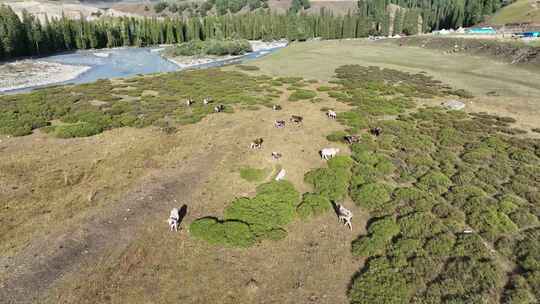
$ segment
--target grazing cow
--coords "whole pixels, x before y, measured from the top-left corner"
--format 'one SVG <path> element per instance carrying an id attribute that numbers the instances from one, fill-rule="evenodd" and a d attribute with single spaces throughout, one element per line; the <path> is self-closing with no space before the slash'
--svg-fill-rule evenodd
<path id="1" fill-rule="evenodd" d="M 188 106 L 192 106 L 190 105 L 194 104 L 195 101 L 193 99 L 189 98 L 186 100 L 186 105 Z"/>
<path id="2" fill-rule="evenodd" d="M 180 215 L 179 214 L 179 209 L 177 208 L 173 208 L 170 213 L 170 216 L 168 220 L 170 231 L 178 231 L 178 227 Z"/>
<path id="3" fill-rule="evenodd" d="M 254 148 L 260 149 L 262 146 L 263 140 L 264 142 L 263 138 L 258 138 L 256 139 L 251 143 L 250 148 L 252 149 L 256 149 Z"/>
<path id="4" fill-rule="evenodd" d="M 283 180 L 285 177 L 286 173 L 285 169 L 281 169 L 277 175 L 276 174 L 275 180 L 278 181 Z"/>
<path id="5" fill-rule="evenodd" d="M 380 136 L 382 133 L 382 128 L 378 127 L 374 127 L 376 128 L 371 128 L 370 131 L 371 134 L 376 136 Z"/>
<path id="6" fill-rule="evenodd" d="M 337 206 L 338 216 L 338 220 L 340 223 L 342 222 L 352 230 L 352 225 L 351 220 L 353 216 L 353 214 L 352 212 L 341 205 L 339 205 Z"/>
<path id="7" fill-rule="evenodd" d="M 203 104 L 206 105 L 207 105 L 213 101 L 211 97 L 208 97 L 203 99 Z"/>
<path id="8" fill-rule="evenodd" d="M 275 127 L 278 128 L 283 128 L 285 127 L 285 123 L 287 123 L 283 120 L 276 120 L 274 124 Z"/>
<path id="9" fill-rule="evenodd" d="M 359 138 L 358 136 L 352 135 L 346 135 L 348 136 L 344 136 L 344 140 L 349 144 L 358 143 L 360 139 Z"/>
<path id="10" fill-rule="evenodd" d="M 275 112 L 276 111 L 282 110 L 282 107 L 280 105 L 276 104 L 275 105 L 274 104 L 272 108 Z"/>
<path id="11" fill-rule="evenodd" d="M 326 160 L 335 157 L 340 150 L 339 148 L 325 148 L 319 151 L 319 152 L 322 158 Z"/>
<path id="12" fill-rule="evenodd" d="M 277 152 L 272 152 L 272 159 L 275 160 L 279 160 L 282 156 L 282 154 Z"/>
<path id="13" fill-rule="evenodd" d="M 219 112 L 223 112 L 225 108 L 225 106 L 221 104 L 214 107 L 214 112 L 219 113 Z"/>
<path id="14" fill-rule="evenodd" d="M 331 110 L 328 110 L 326 114 L 330 119 L 336 119 L 337 115 L 335 111 Z"/>
<path id="15" fill-rule="evenodd" d="M 290 119 L 291 122 L 298 124 L 302 123 L 303 119 L 303 117 L 295 115 L 292 115 Z"/>

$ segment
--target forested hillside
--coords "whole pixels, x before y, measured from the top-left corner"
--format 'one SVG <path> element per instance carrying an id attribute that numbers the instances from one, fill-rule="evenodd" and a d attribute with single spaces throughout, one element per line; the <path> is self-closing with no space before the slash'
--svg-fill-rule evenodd
<path id="1" fill-rule="evenodd" d="M 423 2 L 410 0 L 405 1 L 372 0 L 358 2 L 358 10 L 343 16 L 335 16 L 331 13 L 309 14 L 295 12 L 310 4 L 306 1 L 298 2 L 288 14 L 277 14 L 264 10 L 241 14 L 229 14 L 214 16 L 183 18 L 103 18 L 93 21 L 69 19 L 65 17 L 48 19 L 43 23 L 30 14 L 23 12 L 22 19 L 18 17 L 9 6 L 0 5 L 0 60 L 23 56 L 42 55 L 68 50 L 128 46 L 146 46 L 166 43 L 170 44 L 195 40 L 203 40 L 221 35 L 225 38 L 232 37 L 269 40 L 284 38 L 291 40 L 304 40 L 315 37 L 327 39 L 357 38 L 372 35 L 386 35 L 400 33 L 411 35 L 440 28 L 456 27 L 477 23 L 500 7 L 500 0 L 479 1 L 475 0 L 461 1 L 456 0 Z M 388 4 L 397 4 L 400 8 L 392 11 L 388 9 Z"/>

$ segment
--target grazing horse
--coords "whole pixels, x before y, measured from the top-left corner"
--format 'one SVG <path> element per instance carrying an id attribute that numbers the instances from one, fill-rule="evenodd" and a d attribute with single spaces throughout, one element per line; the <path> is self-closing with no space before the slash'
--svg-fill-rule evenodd
<path id="1" fill-rule="evenodd" d="M 272 108 L 275 112 L 276 111 L 282 110 L 282 109 L 281 105 L 275 104 L 275 106 L 274 104 Z"/>
<path id="2" fill-rule="evenodd" d="M 378 127 L 374 127 L 376 128 L 371 128 L 370 131 L 371 134 L 376 136 L 380 136 L 381 135 L 383 131 L 382 132 L 382 128 Z"/>
<path id="3" fill-rule="evenodd" d="M 337 115 L 335 111 L 331 110 L 328 110 L 326 114 L 330 119 L 336 119 Z"/>
<path id="4" fill-rule="evenodd" d="M 173 208 L 170 213 L 170 216 L 168 220 L 169 227 L 170 231 L 178 231 L 178 226 L 180 217 L 178 208 Z"/>
<path id="5" fill-rule="evenodd" d="M 250 148 L 252 149 L 256 149 L 254 148 L 260 149 L 262 146 L 263 140 L 264 142 L 263 138 L 258 138 L 256 139 L 251 143 Z"/>
<path id="6" fill-rule="evenodd" d="M 219 112 L 223 112 L 225 108 L 225 106 L 221 104 L 214 107 L 214 112 L 219 113 Z"/>
<path id="7" fill-rule="evenodd" d="M 281 169 L 277 175 L 276 174 L 275 181 L 279 181 L 284 179 L 286 174 L 286 173 L 285 169 Z"/>
<path id="8" fill-rule="evenodd" d="M 344 140 L 349 144 L 358 143 L 360 139 L 359 138 L 358 136 L 352 135 L 346 135 L 348 136 L 344 136 Z"/>
<path id="9" fill-rule="evenodd" d="M 339 153 L 340 149 L 338 148 L 325 148 L 319 151 L 319 152 L 321 156 L 324 160 L 327 160 L 334 157 Z"/>
<path id="10" fill-rule="evenodd" d="M 282 156 L 282 154 L 277 152 L 272 152 L 272 154 L 271 155 L 273 160 L 279 160 Z"/>
<path id="11" fill-rule="evenodd" d="M 352 230 L 352 225 L 351 220 L 353 216 L 353 214 L 352 212 L 341 205 L 338 205 L 337 208 L 338 217 L 338 221 L 341 223 L 342 222 Z"/>
<path id="12" fill-rule="evenodd" d="M 278 128 L 283 128 L 285 127 L 285 123 L 287 123 L 283 120 L 276 120 L 274 124 L 275 127 Z"/>
<path id="13" fill-rule="evenodd" d="M 295 115 L 292 115 L 290 119 L 290 122 L 292 122 L 296 124 L 301 124 L 303 121 L 303 117 Z"/>

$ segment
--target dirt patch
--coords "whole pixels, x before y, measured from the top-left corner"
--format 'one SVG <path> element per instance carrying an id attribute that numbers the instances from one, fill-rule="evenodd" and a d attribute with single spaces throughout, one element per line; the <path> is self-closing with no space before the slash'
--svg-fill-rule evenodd
<path id="1" fill-rule="evenodd" d="M 45 134 L 35 134 L 28 137 L 7 139 L 11 144 L 4 148 L 7 155 L 16 154 L 19 149 L 27 150 L 25 158 L 38 157 L 55 145 L 62 144 L 67 148 L 67 161 L 79 153 L 89 154 L 89 147 L 98 147 L 96 140 L 102 142 L 100 149 L 116 155 L 126 137 L 149 148 L 140 161 L 129 154 L 123 158 L 133 159 L 133 167 L 140 167 L 140 172 L 133 172 L 135 180 L 115 190 L 116 196 L 100 188 L 86 190 L 83 197 L 97 205 L 82 208 L 77 216 L 54 223 L 45 221 L 41 223 L 47 233 L 29 233 L 29 228 L 22 229 L 27 236 L 11 249 L 12 253 L 1 260 L 0 299 L 16 303 L 47 301 L 55 303 L 116 302 L 172 302 L 180 300 L 185 303 L 216 302 L 295 302 L 346 303 L 346 291 L 352 271 L 359 268 L 361 261 L 350 257 L 350 241 L 364 230 L 365 220 L 360 209 L 350 207 L 355 213 L 354 230 L 351 234 L 331 213 L 304 224 L 299 220 L 287 227 L 290 236 L 279 242 L 266 242 L 245 251 L 211 246 L 190 238 L 185 228 L 194 219 L 207 215 L 221 216 L 224 207 L 235 197 L 253 194 L 256 184 L 240 179 L 239 168 L 245 166 L 271 167 L 279 165 L 287 169 L 287 178 L 301 191 L 309 191 L 309 186 L 303 183 L 303 174 L 308 170 L 325 165 L 316 151 L 329 144 L 324 135 L 343 128 L 336 122 L 328 120 L 320 109 L 327 106 L 343 110 L 348 107 L 324 97 L 320 102 L 288 102 L 288 93 L 281 96 L 282 112 L 262 107 L 257 111 L 242 110 L 235 113 L 210 115 L 197 124 L 182 127 L 177 134 L 166 136 L 149 128 L 141 130 L 118 129 L 90 138 L 68 140 L 49 139 Z M 188 212 L 179 235 L 168 235 L 165 221 L 169 208 L 188 204 Z M 284 129 L 274 129 L 273 120 L 286 119 L 293 114 L 304 115 L 304 125 L 300 127 L 289 125 Z M 258 136 L 265 138 L 263 149 L 256 151 L 249 150 L 249 141 Z M 119 160 L 102 160 L 100 156 L 91 156 L 99 166 L 110 167 Z M 269 156 L 274 149 L 284 154 L 278 164 Z M 120 183 L 126 178 L 120 172 L 128 169 L 121 166 L 115 170 Z M 37 140 L 41 142 L 42 149 L 26 149 L 27 145 L 35 145 Z M 85 181 L 72 171 L 67 179 Z M 22 175 L 36 171 L 23 166 Z M 145 141 L 137 140 L 133 133 L 145 136 Z M 16 209 L 5 215 L 16 217 Z M 68 187 L 65 192 L 82 190 Z M 37 177 L 38 183 L 48 175 Z M 124 149 L 134 149 L 129 144 Z"/>

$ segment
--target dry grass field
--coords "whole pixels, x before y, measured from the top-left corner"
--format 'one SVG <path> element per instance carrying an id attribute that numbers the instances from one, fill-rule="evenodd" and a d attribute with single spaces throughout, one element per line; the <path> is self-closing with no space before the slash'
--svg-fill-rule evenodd
<path id="1" fill-rule="evenodd" d="M 230 85 L 217 70 L 190 73 L 210 79 L 204 85 L 181 73 L 174 76 L 150 76 L 64 89 L 68 91 L 94 93 L 95 86 L 108 87 L 101 101 L 86 97 L 75 102 L 82 110 L 85 102 L 109 112 L 108 103 L 124 103 L 156 107 L 138 108 L 145 118 L 153 115 L 178 116 L 177 131 L 166 133 L 157 126 L 134 127 L 112 127 L 93 136 L 77 138 L 55 138 L 66 122 L 53 121 L 53 126 L 34 130 L 32 134 L 19 137 L 0 135 L 0 303 L 349 303 L 351 287 L 363 288 L 358 272 L 366 261 L 378 260 L 370 254 L 358 254 L 358 242 L 376 238 L 374 224 L 385 219 L 399 222 L 402 236 L 395 236 L 382 254 L 400 254 L 418 238 L 418 258 L 416 266 L 428 273 L 454 274 L 458 268 L 445 270 L 427 258 L 434 246 L 427 246 L 439 236 L 449 236 L 455 250 L 471 250 L 458 258 L 447 252 L 445 267 L 456 261 L 470 262 L 480 256 L 475 271 L 493 261 L 494 280 L 488 270 L 485 279 L 496 285 L 466 292 L 481 295 L 488 303 L 497 303 L 509 289 L 518 263 L 493 236 L 520 241 L 521 233 L 538 228 L 537 222 L 525 225 L 484 222 L 476 223 L 476 209 L 470 214 L 456 211 L 456 222 L 451 221 L 452 205 L 466 196 L 437 196 L 454 188 L 466 169 L 515 171 L 516 182 L 502 184 L 484 175 L 485 202 L 494 203 L 497 191 L 519 192 L 532 203 L 513 207 L 538 220 L 538 209 L 533 205 L 538 152 L 530 138 L 539 136 L 530 129 L 540 128 L 540 73 L 478 57 L 442 54 L 436 51 L 360 41 L 325 41 L 296 44 L 251 63 L 261 70 L 241 69 L 248 75 L 295 76 L 318 81 L 279 81 L 275 78 L 244 78 L 242 93 L 233 92 L 226 113 L 215 113 L 198 105 L 185 110 L 182 89 L 226 94 Z M 327 166 L 317 152 L 328 146 L 340 147 L 343 155 L 352 154 L 356 163 L 349 189 L 352 195 L 341 202 L 354 213 L 352 231 L 339 224 L 333 211 L 309 219 L 296 218 L 286 226 L 287 236 L 279 240 L 264 240 L 246 248 L 212 245 L 189 234 L 189 224 L 206 215 L 224 218 L 224 211 L 235 198 L 255 196 L 258 184 L 271 180 L 280 167 L 287 170 L 287 178 L 300 193 L 314 191 L 305 180 L 306 171 Z M 478 121 L 462 121 L 467 114 L 417 109 L 425 105 L 437 105 L 453 96 L 439 93 L 437 83 L 414 73 L 414 81 L 421 80 L 417 88 L 401 75 L 397 83 L 370 84 L 354 80 L 340 92 L 332 81 L 337 67 L 346 64 L 373 65 L 409 72 L 423 72 L 456 88 L 465 88 L 475 96 L 466 100 L 466 112 L 487 112 L 516 119 L 479 116 Z M 434 202 L 421 199 L 409 205 L 395 201 L 397 208 L 383 204 L 379 210 L 357 199 L 370 200 L 369 194 L 354 189 L 365 189 L 365 183 L 419 189 L 439 197 Z M 485 148 L 468 151 L 485 140 L 473 127 L 477 126 L 495 139 L 498 156 L 511 167 L 483 168 Z M 362 143 L 351 150 L 340 140 L 331 143 L 325 136 L 348 128 L 362 135 Z M 437 280 L 418 282 L 392 303 L 402 303 L 413 296 L 429 296 L 429 287 L 438 290 Z M 271 111 L 265 98 L 246 105 L 232 100 L 236 98 L 249 99 L 251 90 L 270 92 L 271 103 L 283 105 L 283 111 Z M 177 234 L 168 231 L 166 220 L 171 207 L 188 207 Z M 462 249 L 463 230 L 471 225 L 481 233 L 474 248 Z M 264 181 L 250 182 L 240 177 L 240 168 L 265 169 Z M 392 171 L 368 183 L 362 175 L 373 161 L 382 173 L 384 164 Z M 362 119 L 368 117 L 372 123 L 384 125 L 384 136 L 372 140 Z M 316 92 L 316 98 L 289 101 L 297 86 Z M 340 118 L 350 114 L 348 120 L 329 120 L 323 109 L 334 108 Z M 498 130 L 515 131 L 516 126 L 528 133 L 506 138 Z M 305 117 L 300 127 L 287 123 L 292 114 Z M 251 140 L 265 138 L 261 150 L 249 150 Z M 394 121 L 398 113 L 404 114 L 421 111 L 408 120 Z M 399 279 L 418 268 L 405 268 L 391 276 Z M 357 77 L 371 77 L 352 68 L 341 71 Z M 412 214 L 433 222 L 407 222 L 407 216 Z M 278 119 L 288 120 L 284 129 L 276 129 L 272 123 Z M 404 290 L 390 278 L 389 293 Z M 284 154 L 278 162 L 271 159 L 273 150 Z M 451 122 L 456 122 L 441 133 L 438 124 Z M 501 210 L 489 210 L 489 214 L 509 218 Z M 240 70 L 241 66 L 223 67 L 226 72 Z M 389 201 L 382 194 L 372 204 Z M 411 172 L 403 172 L 403 163 L 410 164 Z M 474 286 L 478 278 L 464 275 Z M 502 129 L 487 127 L 481 123 L 498 125 Z M 516 147 L 504 146 L 513 139 Z M 441 208 L 449 215 L 438 217 Z M 170 105 L 179 107 L 168 114 Z M 407 261 L 397 259 L 401 268 Z M 392 198 L 405 194 L 395 191 Z"/>

